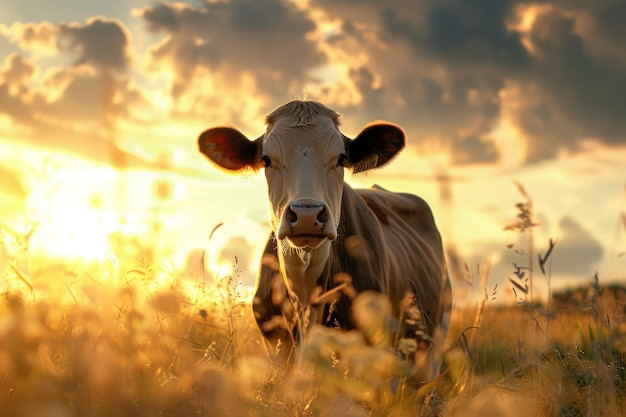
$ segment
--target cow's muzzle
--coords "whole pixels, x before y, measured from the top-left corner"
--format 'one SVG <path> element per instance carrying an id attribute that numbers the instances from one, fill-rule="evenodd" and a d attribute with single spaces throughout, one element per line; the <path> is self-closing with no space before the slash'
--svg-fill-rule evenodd
<path id="1" fill-rule="evenodd" d="M 283 213 L 277 235 L 279 239 L 287 238 L 290 243 L 296 247 L 307 247 L 314 248 L 318 246 L 326 239 L 335 240 L 337 236 L 337 232 L 332 215 L 327 205 L 321 202 L 310 200 L 297 200 L 288 204 Z"/>

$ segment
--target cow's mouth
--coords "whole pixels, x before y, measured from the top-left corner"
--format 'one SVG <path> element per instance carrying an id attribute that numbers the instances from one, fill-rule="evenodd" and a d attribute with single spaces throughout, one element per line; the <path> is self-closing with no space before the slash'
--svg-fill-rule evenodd
<path id="1" fill-rule="evenodd" d="M 320 234 L 300 234 L 296 235 L 291 235 L 286 237 L 290 244 L 295 247 L 299 248 L 308 249 L 314 249 L 320 246 L 327 238 L 327 236 Z"/>

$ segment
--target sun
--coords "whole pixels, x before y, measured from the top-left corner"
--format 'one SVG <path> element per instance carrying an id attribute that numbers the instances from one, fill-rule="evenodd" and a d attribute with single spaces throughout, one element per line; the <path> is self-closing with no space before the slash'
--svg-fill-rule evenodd
<path id="1" fill-rule="evenodd" d="M 52 258 L 59 258 L 68 260 L 79 259 L 90 261 L 102 259 L 111 249 L 108 238 L 112 231 L 113 225 L 103 225 L 93 222 L 94 213 L 81 212 L 79 218 L 72 219 L 68 218 L 60 220 L 53 224 L 48 224 L 40 226 L 32 237 L 31 246 L 33 253 L 43 253 Z"/>

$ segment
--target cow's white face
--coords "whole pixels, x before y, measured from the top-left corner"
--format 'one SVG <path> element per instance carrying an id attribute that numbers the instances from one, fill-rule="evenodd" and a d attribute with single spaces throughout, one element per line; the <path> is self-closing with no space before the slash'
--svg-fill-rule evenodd
<path id="1" fill-rule="evenodd" d="M 268 190 L 271 224 L 277 239 L 285 239 L 290 246 L 309 250 L 316 248 L 326 240 L 335 240 L 337 236 L 337 226 L 339 225 L 344 173 L 344 165 L 347 161 L 347 152 L 344 138 L 338 130 L 334 122 L 327 117 L 321 117 L 314 124 L 301 126 L 290 126 L 288 121 L 278 119 L 269 128 L 262 146 L 261 158 L 265 168 Z"/>
<path id="2" fill-rule="evenodd" d="M 337 230 L 340 221 L 344 171 L 344 167 L 354 167 L 359 170 L 378 167 L 389 161 L 404 145 L 404 133 L 399 127 L 386 123 L 370 124 L 354 139 L 349 139 L 340 132 L 338 126 L 338 114 L 318 103 L 305 101 L 293 101 L 277 109 L 268 116 L 266 134 L 251 142 L 238 130 L 226 127 L 213 128 L 202 133 L 198 139 L 200 151 L 212 161 L 221 167 L 231 171 L 238 171 L 248 168 L 257 169 L 264 168 L 268 186 L 271 226 L 277 238 L 289 246 L 309 251 L 337 238 Z"/>

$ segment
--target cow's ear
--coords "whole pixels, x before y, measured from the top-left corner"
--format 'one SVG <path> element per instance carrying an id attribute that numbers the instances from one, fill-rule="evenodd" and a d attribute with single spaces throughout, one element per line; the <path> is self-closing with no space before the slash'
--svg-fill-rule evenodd
<path id="1" fill-rule="evenodd" d="M 362 130 L 355 139 L 347 141 L 348 156 L 353 166 L 354 173 L 382 166 L 391 160 L 405 145 L 405 135 L 403 130 L 398 126 L 388 123 L 375 123 L 369 125 Z"/>
<path id="2" fill-rule="evenodd" d="M 217 127 L 206 130 L 199 136 L 198 141 L 199 151 L 218 166 L 230 171 L 240 171 L 248 167 L 257 170 L 262 167 L 262 163 L 260 159 L 261 138 L 251 141 L 239 131 L 233 128 L 227 127 Z"/>

